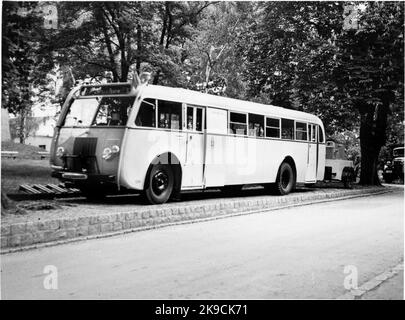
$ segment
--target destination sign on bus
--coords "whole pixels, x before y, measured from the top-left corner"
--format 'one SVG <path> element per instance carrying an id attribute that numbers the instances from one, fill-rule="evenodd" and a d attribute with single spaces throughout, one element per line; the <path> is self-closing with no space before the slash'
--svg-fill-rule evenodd
<path id="1" fill-rule="evenodd" d="M 131 89 L 131 85 L 117 85 L 109 86 L 103 85 L 105 86 L 99 86 L 83 87 L 80 91 L 80 95 L 83 96 L 108 95 L 115 94 L 126 94 L 130 93 Z"/>

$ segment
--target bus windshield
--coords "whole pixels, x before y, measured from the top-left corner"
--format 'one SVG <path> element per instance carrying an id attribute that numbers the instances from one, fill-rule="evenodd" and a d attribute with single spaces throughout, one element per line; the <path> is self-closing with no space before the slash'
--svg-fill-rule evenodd
<path id="1" fill-rule="evenodd" d="M 129 112 L 134 102 L 135 97 L 93 97 L 95 98 L 78 99 L 74 100 L 69 109 L 64 122 L 63 126 L 85 127 L 94 126 L 121 126 L 126 125 Z"/>

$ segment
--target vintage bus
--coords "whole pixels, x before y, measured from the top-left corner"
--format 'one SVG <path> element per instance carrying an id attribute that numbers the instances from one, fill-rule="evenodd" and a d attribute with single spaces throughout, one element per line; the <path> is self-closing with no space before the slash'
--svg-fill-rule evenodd
<path id="1" fill-rule="evenodd" d="M 141 192 L 151 204 L 164 203 L 184 190 L 218 188 L 228 191 L 238 190 L 244 185 L 264 185 L 283 195 L 292 191 L 297 183 L 312 184 L 324 178 L 325 162 L 325 137 L 323 124 L 319 118 L 310 114 L 274 106 L 249 102 L 182 89 L 151 85 L 146 82 L 142 84 L 121 83 L 85 85 L 74 88 L 66 99 L 58 121 L 52 143 L 50 160 L 54 176 L 69 185 L 80 189 L 88 197 L 99 196 L 109 192 Z"/>

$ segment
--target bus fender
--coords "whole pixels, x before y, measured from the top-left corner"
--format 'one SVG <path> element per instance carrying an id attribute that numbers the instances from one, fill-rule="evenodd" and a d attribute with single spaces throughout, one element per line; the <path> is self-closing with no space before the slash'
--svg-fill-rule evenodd
<path id="1" fill-rule="evenodd" d="M 180 162 L 178 158 L 174 153 L 168 151 L 155 156 L 150 162 L 150 164 L 144 178 L 144 190 L 146 189 L 147 185 L 147 178 L 153 165 L 158 163 L 165 164 L 169 164 L 172 166 L 174 177 L 174 191 L 175 193 L 180 191 L 181 189 L 182 173 L 182 167 Z"/>

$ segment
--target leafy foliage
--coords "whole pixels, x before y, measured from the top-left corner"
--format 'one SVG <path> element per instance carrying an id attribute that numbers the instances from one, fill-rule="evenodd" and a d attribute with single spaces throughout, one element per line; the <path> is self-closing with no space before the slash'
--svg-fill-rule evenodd
<path id="1" fill-rule="evenodd" d="M 321 117 L 325 124 L 329 135 L 346 130 L 354 130 L 360 123 L 360 132 L 362 163 L 362 172 L 361 183 L 366 184 L 379 184 L 376 170 L 379 151 L 386 141 L 387 118 L 391 116 L 391 133 L 403 125 L 403 35 L 403 14 L 404 4 L 400 2 L 368 2 L 356 13 L 359 19 L 358 28 L 353 30 L 343 28 L 343 20 L 346 3 L 318 2 L 305 2 L 279 3 L 269 2 L 259 6 L 262 12 L 259 19 L 253 21 L 239 46 L 247 65 L 246 77 L 249 85 L 248 93 L 251 97 L 255 97 L 277 105 L 315 113 Z"/>
<path id="2" fill-rule="evenodd" d="M 46 74 L 52 67 L 52 58 L 49 51 L 48 40 L 46 31 L 42 27 L 43 20 L 40 9 L 37 7 L 37 3 L 27 2 L 3 2 L 2 39 L 2 69 L 3 73 L 2 92 L 2 98 L 3 104 L 10 112 L 20 115 L 21 123 L 21 127 L 25 129 L 25 119 L 29 114 L 34 97 L 38 97 L 41 92 L 46 89 L 47 84 Z M 24 141 L 26 134 L 25 130 L 20 130 L 20 142 Z"/>
<path id="3" fill-rule="evenodd" d="M 58 2 L 59 24 L 56 31 L 43 30 L 41 17 L 36 10 L 37 2 L 5 2 L 3 6 L 3 103 L 12 112 L 20 114 L 23 128 L 34 97 L 42 96 L 47 99 L 54 93 L 49 89 L 49 75 L 56 70 L 63 74 L 63 87 L 57 98 L 63 100 L 78 78 L 102 79 L 109 71 L 113 81 L 128 81 L 133 70 L 153 72 L 153 83 L 201 90 L 197 85 L 202 83 L 202 90 L 208 91 L 209 84 L 226 89 L 220 93 L 227 96 L 282 106 L 316 114 L 323 120 L 328 135 L 337 139 L 348 139 L 346 147 L 358 152 L 358 134 L 360 135 L 362 163 L 362 183 L 376 184 L 376 165 L 379 152 L 383 145 L 403 143 L 403 78 L 404 2 L 229 2 L 189 1 L 124 2 L 107 1 L 103 2 Z M 350 15 L 356 18 L 355 28 L 347 28 L 346 21 L 349 7 L 356 9 Z M 21 10 L 26 10 L 26 14 L 21 15 Z"/>

